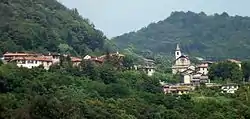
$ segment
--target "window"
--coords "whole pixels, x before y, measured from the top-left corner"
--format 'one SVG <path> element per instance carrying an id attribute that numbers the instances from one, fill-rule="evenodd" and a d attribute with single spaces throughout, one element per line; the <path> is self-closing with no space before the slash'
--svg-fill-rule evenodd
<path id="1" fill-rule="evenodd" d="M 29 63 L 33 63 L 35 61 L 31 60 L 26 61 Z"/>
<path id="2" fill-rule="evenodd" d="M 177 52 L 177 55 L 179 55 L 179 52 Z"/>

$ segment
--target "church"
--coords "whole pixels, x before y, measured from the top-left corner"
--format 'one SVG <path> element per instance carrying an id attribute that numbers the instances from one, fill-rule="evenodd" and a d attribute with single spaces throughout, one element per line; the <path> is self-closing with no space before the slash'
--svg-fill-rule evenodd
<path id="1" fill-rule="evenodd" d="M 182 54 L 181 50 L 180 49 L 179 45 L 178 43 L 175 51 L 175 56 L 174 65 L 172 67 L 172 72 L 173 74 L 177 74 L 179 72 L 183 72 L 188 69 L 193 69 L 194 71 L 194 67 L 192 65 L 191 67 L 191 62 L 188 56 Z"/>
<path id="2" fill-rule="evenodd" d="M 203 61 L 202 60 L 200 64 L 192 64 L 192 63 L 187 55 L 182 54 L 179 44 L 177 44 L 175 52 L 175 59 L 172 66 L 172 73 L 175 74 L 181 74 L 182 78 L 182 80 L 181 78 L 183 84 L 198 85 L 200 85 L 200 83 L 205 83 L 209 82 L 207 74 L 208 74 L 208 68 L 211 63 L 212 62 Z"/>

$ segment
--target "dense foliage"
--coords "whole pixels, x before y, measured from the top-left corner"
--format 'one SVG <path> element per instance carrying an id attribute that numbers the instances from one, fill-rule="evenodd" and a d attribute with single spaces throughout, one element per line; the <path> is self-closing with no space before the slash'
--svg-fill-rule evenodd
<path id="1" fill-rule="evenodd" d="M 90 118 L 101 119 L 149 119 L 147 118 L 159 119 L 236 119 L 234 118 L 247 119 L 250 117 L 249 86 L 244 86 L 234 95 L 222 95 L 218 89 L 200 89 L 196 92 L 189 95 L 178 96 L 172 95 L 164 95 L 158 82 L 164 77 L 149 77 L 141 72 L 116 70 L 108 63 L 101 66 L 96 65 L 90 62 L 84 62 L 78 67 L 74 67 L 66 60 L 61 63 L 61 66 L 54 66 L 48 71 L 38 68 L 33 69 L 19 68 L 11 64 L 0 66 L 0 119 L 7 119 L 13 118 L 18 119 L 86 119 Z"/>
<path id="2" fill-rule="evenodd" d="M 216 63 L 212 65 L 211 66 L 209 69 L 209 78 L 213 81 L 223 81 L 224 83 L 227 82 L 234 82 L 238 83 L 243 81 L 243 72 L 247 71 L 244 69 L 243 71 L 239 66 L 238 64 L 228 61 L 224 61 L 222 62 Z"/>
<path id="3" fill-rule="evenodd" d="M 214 82 L 227 83 L 234 83 L 249 82 L 250 76 L 250 61 L 248 60 L 244 60 L 246 61 L 242 61 L 241 64 L 239 64 L 232 62 L 228 61 L 218 62 L 213 64 L 209 67 L 209 71 L 208 76 L 209 74 L 209 79 Z"/>
<path id="4" fill-rule="evenodd" d="M 218 59 L 231 57 L 232 58 L 247 58 L 250 50 L 249 43 L 250 45 L 250 37 L 249 33 L 250 25 L 250 17 L 230 16 L 226 13 L 218 14 L 211 15 L 209 16 L 202 12 L 197 14 L 192 12 L 173 12 L 170 17 L 162 21 L 156 23 L 152 23 L 146 27 L 140 30 L 135 32 L 131 32 L 114 38 L 114 42 L 122 49 L 132 46 L 135 48 L 135 52 L 141 54 L 145 53 L 145 52 L 149 53 L 169 55 L 171 53 L 172 57 L 177 43 L 180 43 L 183 51 L 188 54 L 192 56 L 196 56 L 205 58 Z"/>
<path id="5" fill-rule="evenodd" d="M 88 19 L 83 19 L 78 13 L 76 9 L 71 10 L 62 5 L 55 0 L 0 0 L 0 23 L 0 54 L 1 54 L 7 51 L 13 52 L 18 51 L 56 52 L 65 53 L 78 54 L 82 55 L 99 49 L 103 49 L 105 40 L 106 39 L 102 32 L 94 28 L 94 25 L 90 23 Z"/>

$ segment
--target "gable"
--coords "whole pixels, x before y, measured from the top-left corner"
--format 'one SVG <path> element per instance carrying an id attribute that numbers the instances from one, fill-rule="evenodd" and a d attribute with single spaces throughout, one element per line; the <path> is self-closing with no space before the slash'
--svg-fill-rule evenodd
<path id="1" fill-rule="evenodd" d="M 174 63 L 179 60 L 188 60 L 190 59 L 186 56 L 183 55 L 173 61 L 173 63 Z"/>

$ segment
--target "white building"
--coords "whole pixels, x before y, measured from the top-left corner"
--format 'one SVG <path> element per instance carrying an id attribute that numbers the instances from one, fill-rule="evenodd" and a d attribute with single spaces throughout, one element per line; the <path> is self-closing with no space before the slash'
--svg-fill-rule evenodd
<path id="1" fill-rule="evenodd" d="M 3 55 L 3 60 L 6 62 L 14 62 L 16 63 L 18 67 L 25 67 L 30 69 L 35 67 L 42 66 L 44 67 L 44 69 L 48 70 L 52 64 L 56 64 L 60 63 L 60 57 L 64 55 L 56 54 L 52 54 L 50 53 L 45 55 L 41 54 L 37 54 L 23 53 L 10 53 L 8 52 Z M 82 60 L 80 59 L 82 58 L 72 57 L 71 56 L 71 60 L 74 66 L 75 66 L 79 65 Z"/>
<path id="2" fill-rule="evenodd" d="M 236 92 L 239 88 L 239 86 L 235 84 L 226 84 L 228 85 L 223 85 L 221 88 L 222 92 L 221 90 L 221 93 L 231 93 L 232 94 Z"/>
<path id="3" fill-rule="evenodd" d="M 44 68 L 44 69 L 48 70 L 53 63 L 53 62 L 52 58 L 42 57 L 19 57 L 15 58 L 11 61 L 16 63 L 18 67 L 25 67 L 30 69 L 36 67 L 43 66 Z"/>
<path id="4" fill-rule="evenodd" d="M 155 65 L 154 60 L 146 59 L 142 59 L 144 60 L 144 64 L 142 65 L 135 65 L 134 68 L 136 70 L 141 70 L 145 72 L 148 76 L 154 76 L 152 75 L 156 72 L 155 69 L 156 69 L 154 65 Z"/>

